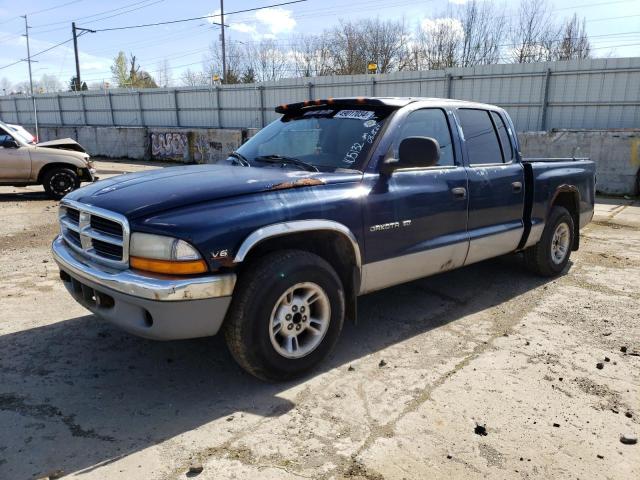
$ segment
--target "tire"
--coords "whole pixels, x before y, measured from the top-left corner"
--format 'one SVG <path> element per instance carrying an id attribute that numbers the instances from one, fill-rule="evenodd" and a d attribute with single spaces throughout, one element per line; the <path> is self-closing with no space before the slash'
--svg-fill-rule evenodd
<path id="1" fill-rule="evenodd" d="M 322 258 L 312 253 L 296 250 L 284 250 L 269 254 L 259 259 L 240 276 L 224 326 L 225 337 L 230 352 L 241 367 L 258 378 L 269 381 L 282 381 L 299 377 L 316 366 L 335 346 L 343 326 L 345 313 L 345 300 L 342 282 L 332 267 Z M 306 303 L 301 299 L 314 292 L 317 296 Z M 288 340 L 295 336 L 297 340 Z"/>
<path id="2" fill-rule="evenodd" d="M 524 252 L 526 265 L 533 271 L 541 276 L 550 277 L 558 275 L 564 270 L 569 260 L 574 241 L 574 222 L 572 217 L 566 208 L 557 206 L 552 208 L 550 213 L 548 222 L 545 226 L 541 239 L 535 246 L 531 247 Z"/>
<path id="3" fill-rule="evenodd" d="M 49 197 L 56 200 L 60 199 L 80 186 L 80 181 L 78 175 L 72 169 L 66 168 L 53 168 L 45 173 L 43 177 L 43 185 L 46 192 Z"/>

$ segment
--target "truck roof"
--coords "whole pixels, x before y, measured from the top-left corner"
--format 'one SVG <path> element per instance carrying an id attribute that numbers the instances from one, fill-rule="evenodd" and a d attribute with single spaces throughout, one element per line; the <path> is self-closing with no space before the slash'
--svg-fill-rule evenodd
<path id="1" fill-rule="evenodd" d="M 282 113 L 314 107 L 335 105 L 338 106 L 385 106 L 397 108 L 403 107 L 411 103 L 420 102 L 431 103 L 435 105 L 448 105 L 460 107 L 491 109 L 497 110 L 501 109 L 493 105 L 475 102 L 445 98 L 429 97 L 366 97 L 347 97 L 331 98 L 312 100 L 281 105 L 275 108 L 275 112 Z"/>

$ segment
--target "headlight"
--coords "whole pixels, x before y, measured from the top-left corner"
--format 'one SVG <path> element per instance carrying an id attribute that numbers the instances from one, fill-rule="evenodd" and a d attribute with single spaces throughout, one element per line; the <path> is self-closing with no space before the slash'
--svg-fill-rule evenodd
<path id="1" fill-rule="evenodd" d="M 198 251 L 188 243 L 182 240 L 170 237 L 143 233 L 132 233 L 130 241 L 130 266 L 137 269 L 166 274 L 194 274 L 206 272 L 208 267 Z"/>

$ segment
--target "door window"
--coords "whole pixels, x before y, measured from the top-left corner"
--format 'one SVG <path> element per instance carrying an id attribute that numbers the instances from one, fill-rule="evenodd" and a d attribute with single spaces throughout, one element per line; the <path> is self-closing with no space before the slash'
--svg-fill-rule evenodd
<path id="1" fill-rule="evenodd" d="M 458 109 L 457 114 L 463 131 L 469 159 L 469 165 L 488 164 L 503 163 L 503 159 L 501 147 L 492 121 L 488 111 L 475 109 Z"/>
<path id="2" fill-rule="evenodd" d="M 494 121 L 495 126 L 497 130 L 501 145 L 504 158 L 507 163 L 513 160 L 513 149 L 507 129 L 503 119 L 497 112 L 492 111 L 491 115 Z"/>
<path id="3" fill-rule="evenodd" d="M 452 139 L 447 120 L 443 110 L 434 108 L 430 109 L 422 109 L 411 112 L 407 117 L 394 147 L 397 157 L 397 152 L 399 144 L 404 138 L 416 136 L 431 137 L 438 141 L 440 148 L 440 157 L 437 166 L 450 166 L 454 165 L 454 157 L 452 145 Z"/>

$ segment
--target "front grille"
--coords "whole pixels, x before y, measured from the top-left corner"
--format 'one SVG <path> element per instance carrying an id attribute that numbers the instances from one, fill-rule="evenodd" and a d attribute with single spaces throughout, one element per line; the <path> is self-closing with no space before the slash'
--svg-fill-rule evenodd
<path id="1" fill-rule="evenodd" d="M 79 253 L 101 263 L 117 268 L 126 268 L 128 264 L 129 231 L 127 219 L 121 215 L 91 206 L 68 200 L 62 200 L 59 215 L 62 236 L 70 247 Z"/>
<path id="2" fill-rule="evenodd" d="M 91 217 L 90 224 L 92 228 L 101 232 L 120 237 L 122 237 L 123 232 L 123 228 L 121 224 L 117 222 L 101 217 L 95 216 L 95 215 Z"/>
<path id="3" fill-rule="evenodd" d="M 121 260 L 123 251 L 122 246 L 115 245 L 113 244 L 95 239 L 92 240 L 93 247 L 97 253 L 106 257 L 112 258 L 116 260 Z"/>

